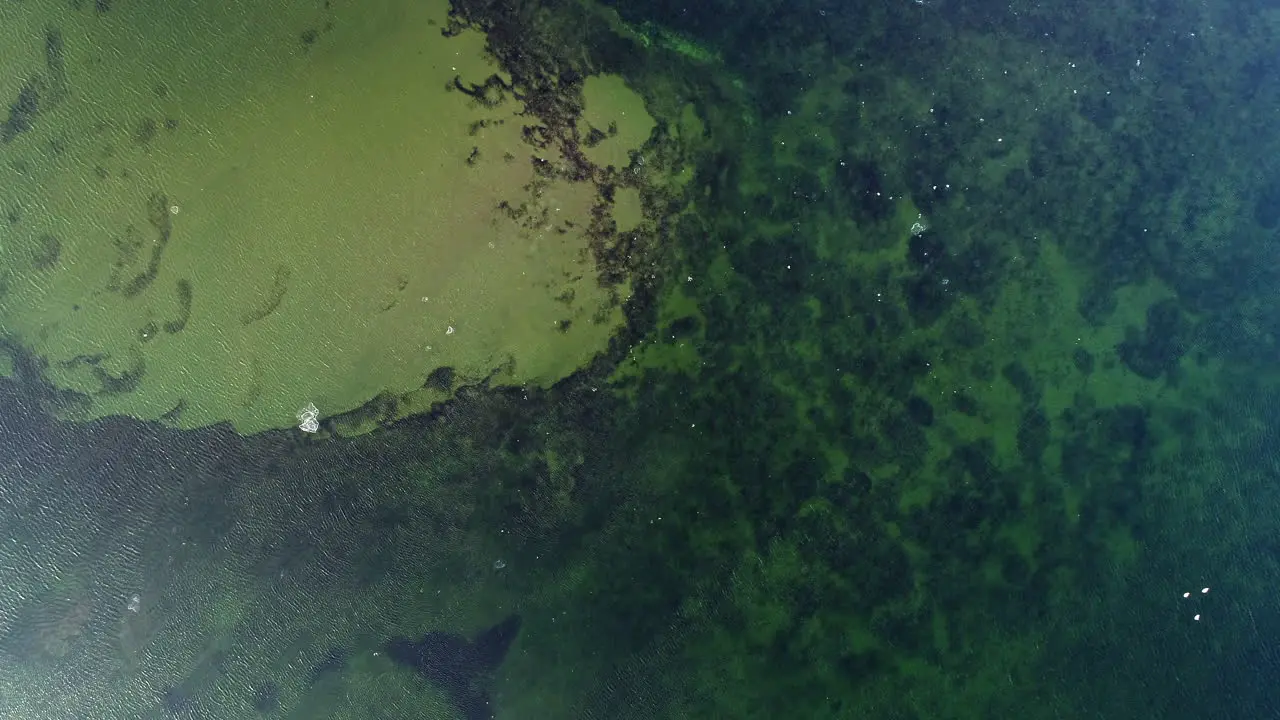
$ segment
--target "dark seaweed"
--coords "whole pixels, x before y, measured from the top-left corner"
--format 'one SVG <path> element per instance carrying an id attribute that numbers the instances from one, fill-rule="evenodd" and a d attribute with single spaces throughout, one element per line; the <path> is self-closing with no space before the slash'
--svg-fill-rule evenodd
<path id="1" fill-rule="evenodd" d="M 163 254 L 171 239 L 172 231 L 172 215 L 167 197 L 162 194 L 154 194 L 150 199 L 147 206 L 149 223 L 158 236 L 152 246 L 146 269 L 123 286 L 121 293 L 125 298 L 134 298 L 150 287 L 158 274 Z"/>
<path id="2" fill-rule="evenodd" d="M 164 329 L 166 333 L 173 334 L 180 332 L 185 328 L 190 317 L 193 299 L 193 293 L 191 282 L 184 278 L 177 281 L 175 289 L 179 306 L 178 318 L 165 322 Z"/>
<path id="3" fill-rule="evenodd" d="M 8 118 L 0 128 L 0 142 L 9 143 L 20 134 L 29 131 L 32 127 L 40 108 L 39 94 L 34 84 L 29 82 L 23 85 L 16 100 L 10 105 Z"/>
<path id="4" fill-rule="evenodd" d="M 279 265 L 273 274 L 271 285 L 267 292 L 266 298 L 254 308 L 242 314 L 240 318 L 241 325 L 248 325 L 259 321 L 271 315 L 281 304 L 288 290 L 288 286 L 291 275 L 291 271 L 287 266 Z"/>
<path id="5" fill-rule="evenodd" d="M 61 242 L 53 234 L 44 233 L 37 240 L 37 246 L 32 258 L 32 266 L 38 270 L 50 270 L 56 267 L 61 255 Z"/>
<path id="6" fill-rule="evenodd" d="M 49 105 L 54 105 L 65 99 L 69 93 L 67 74 L 65 66 L 65 50 L 63 37 L 61 31 L 55 28 L 48 28 L 45 32 L 45 52 L 47 76 L 47 83 L 46 100 Z"/>

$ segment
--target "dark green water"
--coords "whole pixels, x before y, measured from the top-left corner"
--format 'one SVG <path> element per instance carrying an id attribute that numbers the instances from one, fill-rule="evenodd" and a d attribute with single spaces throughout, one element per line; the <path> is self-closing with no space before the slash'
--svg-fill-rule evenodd
<path id="1" fill-rule="evenodd" d="M 17 350 L 18 372 L 0 388 L 0 574 L 48 574 L 42 593 L 0 593 L 0 655 L 26 679 L 100 697 L 89 717 L 462 718 L 438 686 L 386 660 L 385 640 L 439 629 L 470 638 L 517 612 L 523 623 L 506 656 L 476 670 L 497 718 L 646 718 L 1266 718 L 1279 716 L 1280 465 L 1276 463 L 1280 313 L 1280 10 L 1263 3 L 1136 2 L 1085 7 L 1078 4 L 707 0 L 611 4 L 648 41 L 591 46 L 599 67 L 623 74 L 647 98 L 679 85 L 706 125 L 677 214 L 646 257 L 652 275 L 629 308 L 629 326 L 598 364 L 545 392 L 476 388 L 446 407 L 357 438 L 306 442 L 287 432 L 242 438 L 225 429 L 181 432 L 120 419 L 68 426 L 46 416 L 60 401 Z M 532 4 L 469 3 L 459 9 L 505 33 L 533 19 Z M 13 700 L 31 696 L 0 680 L 0 711 L 14 718 L 70 717 Z M 576 18 L 571 2 L 545 7 Z"/>

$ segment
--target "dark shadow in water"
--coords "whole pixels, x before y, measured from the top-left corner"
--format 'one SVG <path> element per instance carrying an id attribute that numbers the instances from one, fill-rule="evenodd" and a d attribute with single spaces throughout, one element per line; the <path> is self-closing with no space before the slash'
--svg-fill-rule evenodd
<path id="1" fill-rule="evenodd" d="M 488 684 L 492 676 L 506 656 L 521 627 L 521 616 L 513 614 L 497 624 L 483 631 L 472 641 L 458 634 L 436 631 L 427 632 L 418 642 L 401 636 L 393 639 L 385 645 L 388 656 L 397 664 L 411 668 L 445 691 L 452 702 L 467 720 L 490 720 L 494 716 Z"/>

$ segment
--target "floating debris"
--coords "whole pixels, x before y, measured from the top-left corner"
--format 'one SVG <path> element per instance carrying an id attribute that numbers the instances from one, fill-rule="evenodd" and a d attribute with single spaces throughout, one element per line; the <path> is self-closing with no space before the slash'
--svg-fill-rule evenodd
<path id="1" fill-rule="evenodd" d="M 299 423 L 298 428 L 305 433 L 315 433 L 319 430 L 318 419 L 318 410 L 314 403 L 308 403 L 305 407 L 298 411 L 297 416 Z"/>

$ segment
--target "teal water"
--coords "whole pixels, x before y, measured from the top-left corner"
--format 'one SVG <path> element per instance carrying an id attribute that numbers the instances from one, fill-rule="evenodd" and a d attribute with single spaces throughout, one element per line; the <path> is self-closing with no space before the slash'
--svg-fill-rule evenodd
<path id="1" fill-rule="evenodd" d="M 1280 715 L 1277 676 L 1280 476 L 1275 462 L 1280 274 L 1280 10 L 1266 5 L 1140 1 L 1117 5 L 707 0 L 606 5 L 455 2 L 455 17 L 485 29 L 497 56 L 572 94 L 579 71 L 620 73 L 661 121 L 628 170 L 678 167 L 684 180 L 646 195 L 651 237 L 636 239 L 627 322 L 593 364 L 548 389 L 475 384 L 445 404 L 354 437 L 275 431 L 244 437 L 223 426 L 188 431 L 121 417 L 78 423 L 55 419 L 78 402 L 17 339 L 4 341 L 8 367 L 0 398 L 0 715 L 17 718 L 1121 718 L 1266 718 Z M 395 636 L 422 642 L 418 673 L 385 644 Z M 0 154 L 12 165 L 25 130 L 14 123 Z M 673 161 L 669 142 L 679 135 L 687 152 Z"/>

